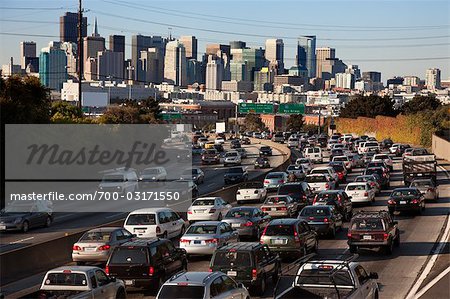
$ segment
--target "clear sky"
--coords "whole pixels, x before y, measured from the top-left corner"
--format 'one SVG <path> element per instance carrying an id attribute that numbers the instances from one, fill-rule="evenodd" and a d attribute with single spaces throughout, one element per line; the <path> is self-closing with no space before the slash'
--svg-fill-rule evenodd
<path id="1" fill-rule="evenodd" d="M 381 71 L 383 81 L 394 76 L 414 75 L 424 78 L 426 68 L 436 67 L 441 69 L 443 79 L 450 78 L 450 1 L 406 0 L 381 1 L 377 0 L 331 1 L 314 0 L 306 1 L 264 0 L 181 1 L 121 0 L 83 0 L 88 20 L 88 34 L 91 34 L 95 16 L 98 20 L 99 33 L 106 38 L 111 34 L 122 34 L 126 36 L 127 50 L 126 56 L 129 57 L 131 34 L 157 35 L 168 36 L 169 29 L 174 37 L 182 35 L 195 35 L 199 41 L 199 53 L 204 52 L 206 43 L 227 43 L 231 40 L 245 40 L 248 46 L 263 47 L 266 38 L 283 38 L 285 45 L 285 63 L 287 67 L 293 65 L 296 52 L 296 38 L 301 35 L 317 35 L 317 46 L 328 46 L 336 48 L 336 56 L 348 64 L 357 64 L 362 71 Z M 19 65 L 19 41 L 30 40 L 37 42 L 38 53 L 51 40 L 59 40 L 59 17 L 66 11 L 76 12 L 78 0 L 0 0 L 0 64 L 7 64 L 11 55 Z"/>

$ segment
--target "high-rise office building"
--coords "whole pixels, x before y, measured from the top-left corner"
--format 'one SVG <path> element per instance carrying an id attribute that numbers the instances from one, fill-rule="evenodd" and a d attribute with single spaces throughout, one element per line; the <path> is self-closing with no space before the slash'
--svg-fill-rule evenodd
<path id="1" fill-rule="evenodd" d="M 197 59 L 197 50 L 198 42 L 196 37 L 194 36 L 181 36 L 179 39 L 179 40 L 184 46 L 186 50 L 186 58 L 189 59 Z"/>
<path id="2" fill-rule="evenodd" d="M 21 68 L 24 69 L 27 67 L 26 58 L 32 58 L 36 57 L 36 43 L 31 41 L 32 42 L 23 41 L 21 42 L 20 43 L 20 56 Z"/>
<path id="3" fill-rule="evenodd" d="M 333 48 L 328 47 L 324 47 L 322 48 L 317 48 L 316 51 L 316 76 L 314 77 L 322 78 L 323 67 L 322 66 L 325 61 L 330 59 L 334 59 L 335 57 L 335 49 Z"/>
<path id="4" fill-rule="evenodd" d="M 209 90 L 221 90 L 223 78 L 223 66 L 220 58 L 218 58 L 212 55 L 209 55 L 206 70 L 206 89 Z"/>
<path id="5" fill-rule="evenodd" d="M 374 83 L 380 83 L 381 81 L 381 72 L 371 71 L 367 71 L 369 72 L 363 72 L 362 75 L 362 79 L 365 81 L 370 81 Z"/>
<path id="6" fill-rule="evenodd" d="M 275 72 L 271 71 L 268 67 L 263 67 L 261 70 L 255 71 L 254 76 L 254 91 L 272 91 L 273 89 L 273 84 L 274 80 Z"/>
<path id="7" fill-rule="evenodd" d="M 404 79 L 403 85 L 407 86 L 411 86 L 415 87 L 420 85 L 420 78 L 416 76 L 405 76 Z"/>
<path id="8" fill-rule="evenodd" d="M 78 13 L 67 12 L 62 16 L 60 18 L 60 42 L 71 42 L 78 43 L 78 31 L 77 27 L 78 21 Z M 87 37 L 87 17 L 83 17 L 82 24 L 82 37 Z"/>
<path id="9" fill-rule="evenodd" d="M 242 62 L 235 62 L 232 60 L 230 64 L 230 72 L 231 78 L 229 79 L 236 81 L 247 81 L 247 66 L 246 61 Z"/>
<path id="10" fill-rule="evenodd" d="M 190 85 L 195 84 L 193 83 L 204 84 L 205 82 L 205 78 L 203 78 L 204 71 L 203 73 L 202 69 L 203 67 L 202 62 L 195 59 L 189 59 L 187 62 L 187 84 Z"/>
<path id="11" fill-rule="evenodd" d="M 63 42 L 61 45 L 61 49 L 66 52 L 65 53 L 67 58 L 67 70 L 68 76 L 72 78 L 73 79 L 77 78 L 78 80 L 78 75 L 77 70 L 78 72 L 77 66 L 78 62 L 77 53 L 77 44 L 72 42 Z"/>
<path id="12" fill-rule="evenodd" d="M 59 91 L 62 87 L 63 83 L 67 80 L 67 58 L 64 50 L 60 49 L 62 43 L 54 41 L 56 42 L 50 42 L 48 47 L 42 48 L 40 53 L 39 60 L 39 77 L 42 84 L 51 89 Z"/>
<path id="13" fill-rule="evenodd" d="M 159 48 L 152 47 L 145 50 L 141 51 L 140 61 L 140 65 L 143 69 L 142 70 L 145 75 L 145 82 L 149 82 L 159 84 L 163 81 L 164 73 L 164 56 Z"/>
<path id="14" fill-rule="evenodd" d="M 131 58 L 131 67 L 135 69 L 134 74 L 134 79 L 140 81 L 145 81 L 145 74 L 141 65 L 140 66 L 141 61 L 140 59 L 141 51 L 154 47 L 159 49 L 161 53 L 165 53 L 166 40 L 160 36 L 152 36 L 136 35 L 132 35 Z"/>
<path id="15" fill-rule="evenodd" d="M 350 89 L 354 89 L 355 87 L 355 75 L 350 73 L 338 73 L 335 75 L 336 87 L 339 88 Z"/>
<path id="16" fill-rule="evenodd" d="M 231 41 L 230 44 L 230 48 L 231 50 L 236 49 L 242 49 L 246 48 L 246 42 L 242 41 Z"/>
<path id="17" fill-rule="evenodd" d="M 121 35 L 110 35 L 109 38 L 109 50 L 110 50 L 114 52 L 119 52 L 123 53 L 124 56 L 125 54 L 125 36 Z"/>
<path id="18" fill-rule="evenodd" d="M 231 53 L 230 52 L 230 45 L 216 44 L 207 44 L 206 47 L 206 55 L 217 55 L 217 53 L 219 50 L 225 53 L 230 57 Z"/>
<path id="19" fill-rule="evenodd" d="M 124 60 L 122 52 L 114 52 L 110 50 L 105 50 L 101 52 L 98 52 L 97 61 L 97 74 L 98 72 L 97 80 L 115 80 L 122 81 L 124 73 Z"/>
<path id="20" fill-rule="evenodd" d="M 87 60 L 90 58 L 97 58 L 97 55 L 99 51 L 104 51 L 105 49 L 105 39 L 99 35 L 98 30 L 97 23 L 97 19 L 95 19 L 92 35 L 84 38 L 84 44 L 83 42 L 84 50 L 84 59 Z"/>
<path id="21" fill-rule="evenodd" d="M 441 86 L 441 73 L 440 69 L 435 68 L 431 68 L 426 70 L 426 85 L 427 89 L 432 90 L 439 89 Z"/>
<path id="22" fill-rule="evenodd" d="M 242 49 L 242 54 L 240 58 L 238 60 L 235 55 L 233 58 L 234 63 L 235 62 L 246 62 L 247 66 L 247 80 L 252 81 L 254 81 L 254 72 L 260 70 L 264 66 L 265 62 L 264 49 L 260 48 L 245 48 L 247 49 Z"/>
<path id="23" fill-rule="evenodd" d="M 284 44 L 282 39 L 267 39 L 265 45 L 265 57 L 268 62 L 275 68 L 277 69 L 277 74 L 281 74 L 284 73 Z"/>
<path id="24" fill-rule="evenodd" d="M 349 73 L 354 75 L 355 76 L 355 80 L 360 80 L 361 78 L 361 73 L 358 65 L 348 65 L 346 71 L 346 73 Z"/>
<path id="25" fill-rule="evenodd" d="M 316 36 L 302 36 L 298 38 L 296 64 L 302 68 L 306 68 L 309 78 L 313 78 L 316 77 Z"/>
<path id="26" fill-rule="evenodd" d="M 175 40 L 176 41 L 171 41 L 166 44 L 165 60 L 164 69 L 164 81 L 178 86 L 187 86 L 187 61 L 184 47 L 179 41 Z"/>

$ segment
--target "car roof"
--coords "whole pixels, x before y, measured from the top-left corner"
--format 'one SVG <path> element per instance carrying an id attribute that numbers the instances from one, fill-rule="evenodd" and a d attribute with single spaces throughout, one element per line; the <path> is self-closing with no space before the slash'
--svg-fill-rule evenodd
<path id="1" fill-rule="evenodd" d="M 417 188 L 415 187 L 402 187 L 400 188 L 396 188 L 392 191 L 394 192 L 395 191 L 406 191 L 417 190 Z"/>
<path id="2" fill-rule="evenodd" d="M 110 232 L 120 229 L 122 229 L 122 227 L 102 227 L 98 228 L 95 228 L 88 231 L 89 232 Z"/>
<path id="3" fill-rule="evenodd" d="M 219 225 L 219 224 L 224 222 L 221 221 L 199 221 L 194 223 L 190 226 L 194 226 L 209 225 Z"/>
<path id="4" fill-rule="evenodd" d="M 216 250 L 216 252 L 219 251 L 240 250 L 254 250 L 252 249 L 258 248 L 262 246 L 263 245 L 258 242 L 239 242 L 235 243 L 232 243 L 221 247 Z"/>
<path id="5" fill-rule="evenodd" d="M 269 225 L 279 225 L 286 224 L 290 225 L 294 224 L 300 220 L 292 218 L 285 218 L 281 219 L 275 219 L 270 222 Z"/>
<path id="6" fill-rule="evenodd" d="M 161 239 L 157 237 L 152 237 L 154 238 L 148 238 L 136 239 L 129 241 L 126 242 L 120 245 L 120 247 L 143 246 L 147 246 L 156 242 L 160 241 Z"/>
<path id="7" fill-rule="evenodd" d="M 351 182 L 346 185 L 348 186 L 353 185 L 351 186 L 356 185 L 365 185 L 368 183 L 366 182 Z"/>
<path id="8" fill-rule="evenodd" d="M 175 275 L 171 278 L 164 284 L 171 285 L 175 285 L 182 282 L 186 282 L 193 285 L 205 285 L 208 280 L 224 275 L 222 272 L 217 271 L 215 272 L 182 272 Z"/>
<path id="9" fill-rule="evenodd" d="M 144 208 L 136 210 L 133 211 L 128 214 L 148 214 L 155 213 L 163 211 L 172 211 L 172 209 L 163 207 L 159 208 Z"/>
<path id="10" fill-rule="evenodd" d="M 62 266 L 50 270 L 47 272 L 56 272 L 71 271 L 88 272 L 88 271 L 101 269 L 101 268 L 94 266 Z"/>

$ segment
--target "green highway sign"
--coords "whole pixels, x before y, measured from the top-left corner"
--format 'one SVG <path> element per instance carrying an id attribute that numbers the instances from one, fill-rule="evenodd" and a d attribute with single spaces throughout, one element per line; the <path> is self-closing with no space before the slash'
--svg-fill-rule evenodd
<path id="1" fill-rule="evenodd" d="M 243 113 L 244 114 L 248 113 L 265 114 L 269 114 L 274 113 L 274 109 L 273 104 L 269 104 L 251 103 L 239 103 L 239 113 Z"/>
<path id="2" fill-rule="evenodd" d="M 181 114 L 179 113 L 163 113 L 162 115 L 162 119 L 165 120 L 170 120 L 181 119 Z"/>
<path id="3" fill-rule="evenodd" d="M 278 113 L 285 114 L 304 114 L 305 110 L 305 105 L 302 103 L 287 103 L 285 104 L 280 104 L 278 109 Z"/>

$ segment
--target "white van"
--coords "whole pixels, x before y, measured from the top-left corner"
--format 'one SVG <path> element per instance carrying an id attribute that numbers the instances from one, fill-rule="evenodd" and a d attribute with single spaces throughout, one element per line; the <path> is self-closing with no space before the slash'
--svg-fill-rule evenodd
<path id="1" fill-rule="evenodd" d="M 116 192 L 120 193 L 133 192 L 138 190 L 138 177 L 136 171 L 133 169 L 118 168 L 113 170 L 107 171 L 104 174 L 102 180 L 99 185 L 98 190 L 106 192 Z"/>
<path id="2" fill-rule="evenodd" d="M 309 158 L 311 161 L 316 162 L 323 163 L 323 156 L 322 149 L 319 147 L 308 147 L 304 149 L 304 156 L 305 158 Z"/>
<path id="3" fill-rule="evenodd" d="M 124 228 L 139 238 L 149 238 L 154 237 L 171 238 L 184 235 L 186 226 L 185 221 L 175 212 L 169 208 L 145 208 L 143 209 L 135 210 L 128 215 L 124 223 Z"/>

